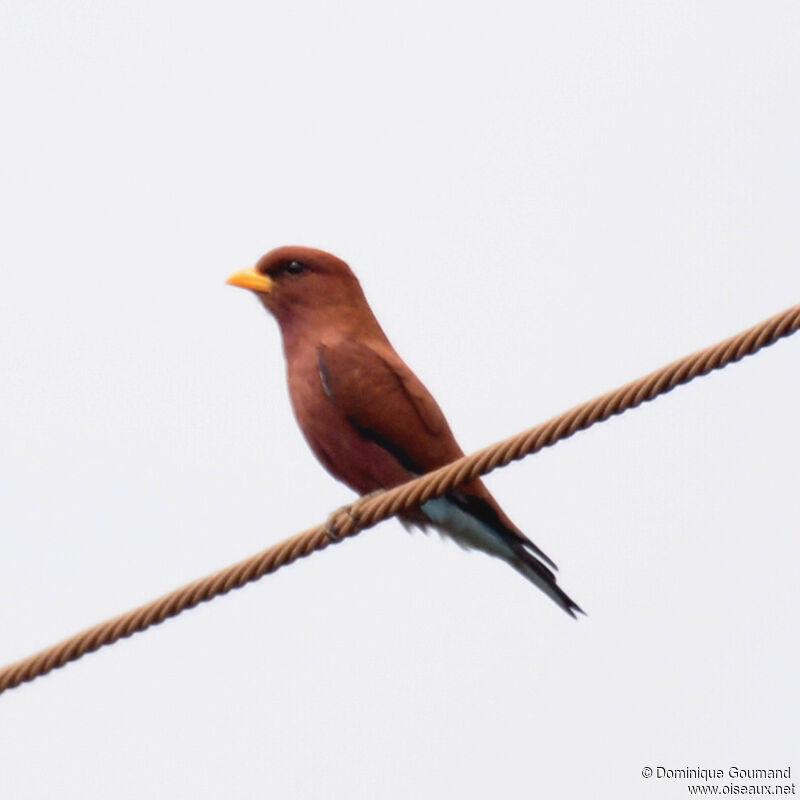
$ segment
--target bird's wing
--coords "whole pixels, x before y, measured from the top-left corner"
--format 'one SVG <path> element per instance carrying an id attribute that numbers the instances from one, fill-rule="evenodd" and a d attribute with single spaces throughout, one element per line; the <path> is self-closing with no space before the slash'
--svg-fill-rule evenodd
<path id="1" fill-rule="evenodd" d="M 321 345 L 318 349 L 318 368 L 325 392 L 346 419 L 362 436 L 383 448 L 411 473 L 422 474 L 445 465 L 463 455 L 437 403 L 415 375 L 393 351 L 383 354 L 360 342 L 346 339 L 334 346 Z M 507 560 L 572 616 L 579 607 L 557 586 L 555 577 L 545 564 L 555 569 L 555 564 L 511 522 L 480 480 L 476 479 L 423 506 L 426 516 L 440 525 L 466 547 L 477 547 Z"/>
<path id="2" fill-rule="evenodd" d="M 364 343 L 353 340 L 345 340 L 333 346 L 320 345 L 318 349 L 318 366 L 324 390 L 333 403 L 361 435 L 387 449 L 409 472 L 421 474 L 442 466 L 463 455 L 438 405 L 423 385 L 395 353 L 381 354 Z"/>
<path id="3" fill-rule="evenodd" d="M 318 367 L 325 392 L 349 422 L 367 439 L 374 442 L 390 453 L 408 472 L 420 475 L 441 467 L 464 455 L 439 406 L 423 384 L 393 350 L 383 355 L 364 343 L 353 340 L 345 340 L 334 346 L 321 345 L 318 349 Z M 535 554 L 556 570 L 556 564 L 515 526 L 478 478 L 447 494 L 449 500 L 493 530 Z"/>

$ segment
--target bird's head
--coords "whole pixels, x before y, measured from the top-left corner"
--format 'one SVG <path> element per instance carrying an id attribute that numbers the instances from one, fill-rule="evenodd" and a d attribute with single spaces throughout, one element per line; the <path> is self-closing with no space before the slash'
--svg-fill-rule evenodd
<path id="1" fill-rule="evenodd" d="M 372 317 L 357 279 L 345 262 L 329 253 L 316 249 L 294 246 L 287 246 L 270 251 L 259 260 L 254 267 L 236 273 L 227 280 L 229 284 L 253 291 L 266 308 L 274 315 L 285 335 L 292 329 L 303 328 L 324 329 L 331 325 L 341 326 L 343 322 L 356 319 L 365 313 Z"/>

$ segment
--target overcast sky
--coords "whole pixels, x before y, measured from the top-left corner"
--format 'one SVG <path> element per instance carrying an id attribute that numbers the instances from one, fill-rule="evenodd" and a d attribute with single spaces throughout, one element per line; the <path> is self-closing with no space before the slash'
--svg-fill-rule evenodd
<path id="1" fill-rule="evenodd" d="M 278 329 L 253 297 L 224 283 L 275 245 L 302 244 L 328 249 L 350 262 L 393 344 L 438 399 L 465 451 L 495 442 L 800 302 L 800 9 L 795 2 L 339 3 L 4 1 L 1 16 L 0 311 L 0 664 L 7 664 L 320 522 L 353 496 L 318 466 L 298 431 L 288 401 Z M 642 777 L 642 768 L 786 768 L 800 773 L 798 603 L 800 340 L 800 335 L 491 476 L 487 482 L 509 515 L 560 567 L 560 584 L 589 614 L 575 623 L 505 564 L 389 523 L 0 697 L 0 798 L 168 798 L 683 797 L 688 781 Z"/>

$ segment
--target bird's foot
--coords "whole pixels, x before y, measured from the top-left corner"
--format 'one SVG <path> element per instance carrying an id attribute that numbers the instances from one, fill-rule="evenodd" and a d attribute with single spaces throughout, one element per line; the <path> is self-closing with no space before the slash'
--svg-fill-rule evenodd
<path id="1" fill-rule="evenodd" d="M 360 501 L 378 494 L 384 491 L 379 489 L 363 496 L 353 503 L 342 506 L 330 514 L 326 523 L 326 532 L 328 537 L 331 542 L 336 542 L 340 541 L 342 537 L 338 531 L 337 521 L 341 514 L 346 514 L 350 519 L 356 529 L 360 527 L 361 519 L 356 504 Z"/>
<path id="2" fill-rule="evenodd" d="M 329 515 L 326 524 L 326 531 L 329 541 L 334 542 L 340 541 L 342 537 L 338 531 L 338 527 L 337 522 L 340 518 L 340 514 L 346 514 L 352 521 L 357 528 L 359 520 L 359 518 L 353 507 L 353 504 L 347 504 L 337 509 Z"/>

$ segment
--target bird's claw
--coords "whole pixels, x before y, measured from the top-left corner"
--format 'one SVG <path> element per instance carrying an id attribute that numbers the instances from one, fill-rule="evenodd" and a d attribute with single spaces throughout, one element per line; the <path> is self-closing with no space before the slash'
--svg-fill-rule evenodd
<path id="1" fill-rule="evenodd" d="M 359 522 L 359 518 L 353 507 L 353 503 L 341 507 L 331 513 L 326 522 L 326 531 L 329 541 L 334 542 L 341 541 L 342 536 L 338 533 L 336 522 L 341 514 L 345 514 L 350 518 L 356 527 Z"/>
<path id="2" fill-rule="evenodd" d="M 326 523 L 326 533 L 330 542 L 338 542 L 342 538 L 337 529 L 336 521 L 340 514 L 345 514 L 349 517 L 355 529 L 361 526 L 361 516 L 358 510 L 357 505 L 359 502 L 382 493 L 382 488 L 361 496 L 353 503 L 342 506 L 330 514 Z"/>

